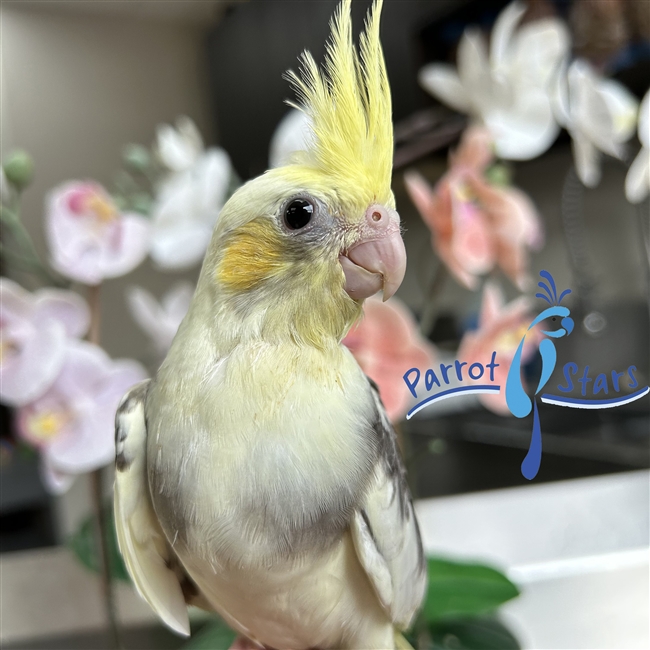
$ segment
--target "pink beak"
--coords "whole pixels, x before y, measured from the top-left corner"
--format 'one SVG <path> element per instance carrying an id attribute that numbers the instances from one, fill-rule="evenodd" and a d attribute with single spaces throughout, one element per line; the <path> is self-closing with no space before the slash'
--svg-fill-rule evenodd
<path id="1" fill-rule="evenodd" d="M 400 231 L 400 224 L 398 212 L 374 203 L 367 209 L 359 241 L 344 254 L 338 257 L 345 275 L 345 290 L 354 300 L 362 300 L 371 296 L 383 289 L 383 300 L 385 301 L 395 293 L 403 281 L 406 268 L 406 253 Z"/>

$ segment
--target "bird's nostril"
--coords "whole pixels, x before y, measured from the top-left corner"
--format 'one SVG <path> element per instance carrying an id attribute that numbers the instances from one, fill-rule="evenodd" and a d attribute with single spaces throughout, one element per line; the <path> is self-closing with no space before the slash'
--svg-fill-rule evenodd
<path id="1" fill-rule="evenodd" d="M 380 204 L 376 203 L 368 206 L 364 215 L 362 228 L 366 229 L 364 234 L 369 237 L 376 237 L 384 234 L 389 231 L 396 230 L 399 226 L 399 217 L 393 209 L 393 211 Z"/>

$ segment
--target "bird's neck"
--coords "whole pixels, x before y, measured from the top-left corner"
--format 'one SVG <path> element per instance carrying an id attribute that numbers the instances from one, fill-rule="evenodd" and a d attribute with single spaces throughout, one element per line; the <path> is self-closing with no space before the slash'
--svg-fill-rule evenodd
<path id="1" fill-rule="evenodd" d="M 307 279 L 295 277 L 284 282 L 281 289 L 276 286 L 262 291 L 238 294 L 228 293 L 214 286 L 205 291 L 199 284 L 191 309 L 195 313 L 191 321 L 212 323 L 212 343 L 226 354 L 238 345 L 275 344 L 286 344 L 325 350 L 336 348 L 349 329 L 362 313 L 361 305 L 347 296 L 343 291 L 329 290 L 329 278 L 316 278 L 312 276 Z"/>

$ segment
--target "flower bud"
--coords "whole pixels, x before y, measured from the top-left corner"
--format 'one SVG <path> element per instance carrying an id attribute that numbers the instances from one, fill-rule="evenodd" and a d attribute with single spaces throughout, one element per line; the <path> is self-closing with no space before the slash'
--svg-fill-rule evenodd
<path id="1" fill-rule="evenodd" d="M 151 159 L 149 151 L 143 146 L 136 144 L 129 144 L 124 147 L 123 154 L 123 158 L 126 164 L 133 169 L 140 171 L 145 171 L 150 167 Z"/>
<path id="2" fill-rule="evenodd" d="M 509 187 L 512 183 L 512 171 L 509 165 L 497 163 L 487 169 L 485 175 L 488 182 L 499 187 Z"/>
<path id="3" fill-rule="evenodd" d="M 29 154 L 23 150 L 16 150 L 10 154 L 3 165 L 3 169 L 7 180 L 12 185 L 19 191 L 24 189 L 32 182 L 34 171 L 34 165 L 33 160 Z"/>

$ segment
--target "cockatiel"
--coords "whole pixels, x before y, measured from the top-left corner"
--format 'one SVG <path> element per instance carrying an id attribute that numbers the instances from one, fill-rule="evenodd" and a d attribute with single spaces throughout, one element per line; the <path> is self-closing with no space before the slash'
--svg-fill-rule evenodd
<path id="1" fill-rule="evenodd" d="M 379 37 L 380 0 L 374 4 L 361 37 L 359 55 L 353 44 L 349 0 L 344 0 L 334 15 L 324 71 L 305 52 L 301 76 L 288 73 L 314 131 L 309 150 L 284 167 L 276 168 L 240 187 L 223 208 L 208 249 L 191 306 L 156 377 L 133 388 L 121 402 L 116 419 L 115 517 L 120 548 L 136 588 L 169 627 L 189 635 L 187 603 L 217 611 L 234 629 L 259 644 L 283 650 L 318 648 L 391 649 L 406 643 L 397 631 L 410 625 L 426 589 L 426 571 L 419 531 L 392 429 L 376 389 L 340 341 L 361 313 L 363 299 L 382 289 L 385 299 L 394 293 L 403 279 L 406 257 L 390 185 L 393 147 L 390 94 Z"/>

